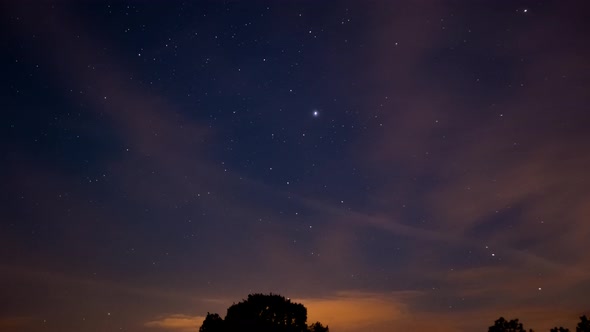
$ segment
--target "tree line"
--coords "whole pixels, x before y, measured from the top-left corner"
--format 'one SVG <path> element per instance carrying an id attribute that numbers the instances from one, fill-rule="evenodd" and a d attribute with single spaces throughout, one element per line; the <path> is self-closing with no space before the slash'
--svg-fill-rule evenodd
<path id="1" fill-rule="evenodd" d="M 502 317 L 495 321 L 493 325 L 489 327 L 488 332 L 534 332 L 534 330 L 530 329 L 528 331 L 524 328 L 522 323 L 517 319 L 513 319 L 509 321 Z M 580 321 L 576 327 L 576 332 L 590 332 L 590 320 L 584 315 L 580 317 Z M 554 327 L 550 329 L 550 332 L 570 332 L 570 329 L 561 326 L 559 327 Z"/>
<path id="2" fill-rule="evenodd" d="M 307 326 L 307 309 L 301 304 L 293 302 L 289 299 L 279 295 L 272 294 L 251 294 L 244 300 L 229 307 L 225 319 L 216 313 L 208 313 L 198 332 L 325 332 L 329 332 L 329 327 L 317 322 Z M 501 316 L 488 328 L 488 332 L 535 332 L 531 329 L 526 330 L 521 322 L 517 319 L 507 320 Z M 585 315 L 580 317 L 580 321 L 576 328 L 575 332 L 590 332 L 590 322 Z M 553 327 L 549 332 L 570 332 L 569 328 L 561 327 Z"/>

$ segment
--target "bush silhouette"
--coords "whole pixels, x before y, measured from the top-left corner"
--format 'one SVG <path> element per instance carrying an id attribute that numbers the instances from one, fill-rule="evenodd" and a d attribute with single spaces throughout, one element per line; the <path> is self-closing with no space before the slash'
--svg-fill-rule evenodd
<path id="1" fill-rule="evenodd" d="M 316 323 L 310 325 L 308 329 L 309 332 L 329 332 L 329 330 L 327 326 L 325 328 L 320 322 L 316 322 Z"/>

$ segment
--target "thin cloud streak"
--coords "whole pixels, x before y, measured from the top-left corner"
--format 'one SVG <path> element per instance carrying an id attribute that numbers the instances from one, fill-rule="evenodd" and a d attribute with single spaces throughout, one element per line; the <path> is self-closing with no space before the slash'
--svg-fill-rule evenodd
<path id="1" fill-rule="evenodd" d="M 180 314 L 171 314 L 173 315 L 164 316 L 152 321 L 147 322 L 143 325 L 149 328 L 159 328 L 167 330 L 184 331 L 195 331 L 202 323 L 205 317 L 201 316 L 192 316 Z"/>

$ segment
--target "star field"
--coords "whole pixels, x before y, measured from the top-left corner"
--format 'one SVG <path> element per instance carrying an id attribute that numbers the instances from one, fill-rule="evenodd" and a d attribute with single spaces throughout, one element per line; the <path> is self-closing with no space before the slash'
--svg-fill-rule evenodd
<path id="1" fill-rule="evenodd" d="M 499 317 L 517 317 L 534 330 L 573 325 L 581 314 L 590 314 L 589 200 L 590 88 L 587 6 L 583 2 L 531 1 L 482 2 L 460 1 L 387 2 L 317 1 L 23 2 L 8 1 L 1 4 L 2 139 L 0 241 L 0 330 L 20 332 L 39 331 L 197 331 L 207 312 L 219 312 L 251 293 L 277 293 L 305 304 L 311 322 L 319 320 L 336 332 L 417 330 L 422 331 L 483 331 Z"/>

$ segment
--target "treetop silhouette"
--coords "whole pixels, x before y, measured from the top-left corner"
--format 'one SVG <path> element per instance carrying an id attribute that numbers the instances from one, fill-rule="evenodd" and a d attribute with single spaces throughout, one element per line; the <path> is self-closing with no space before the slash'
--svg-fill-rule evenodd
<path id="1" fill-rule="evenodd" d="M 590 332 L 590 320 L 585 316 L 587 315 L 584 315 L 580 317 L 580 321 L 577 326 L 576 328 L 576 332 Z"/>

